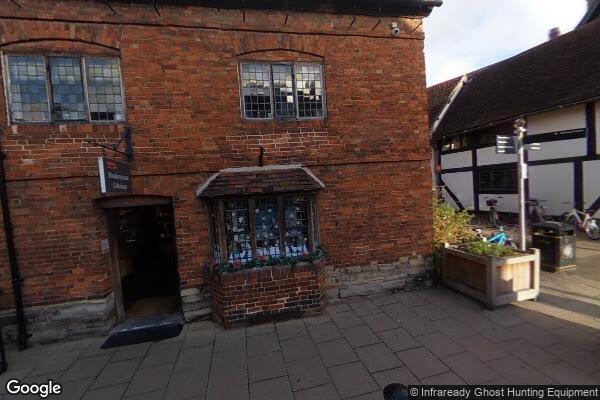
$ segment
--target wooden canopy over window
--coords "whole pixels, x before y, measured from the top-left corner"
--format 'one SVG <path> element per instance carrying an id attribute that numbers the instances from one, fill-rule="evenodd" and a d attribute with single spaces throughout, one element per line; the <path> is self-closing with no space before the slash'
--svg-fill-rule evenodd
<path id="1" fill-rule="evenodd" d="M 225 169 L 211 176 L 197 191 L 197 196 L 208 200 L 210 211 L 210 221 L 211 239 L 215 261 L 219 263 L 240 263 L 245 264 L 255 260 L 302 256 L 315 250 L 319 243 L 318 226 L 318 210 L 315 193 L 325 185 L 307 169 L 299 165 L 280 165 L 274 166 Z"/>
<path id="2" fill-rule="evenodd" d="M 216 173 L 197 189 L 197 196 L 203 198 L 212 198 L 232 196 L 271 194 L 297 192 L 310 192 L 324 189 L 324 185 L 310 170 L 300 165 L 275 165 L 260 167 L 249 167 L 225 169 Z"/>

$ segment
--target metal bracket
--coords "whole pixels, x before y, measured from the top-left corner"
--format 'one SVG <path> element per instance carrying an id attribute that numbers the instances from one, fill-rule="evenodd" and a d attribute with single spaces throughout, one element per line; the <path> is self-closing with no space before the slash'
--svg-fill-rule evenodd
<path id="1" fill-rule="evenodd" d="M 125 127 L 124 131 L 120 137 L 119 141 L 112 145 L 108 145 L 96 142 L 90 141 L 85 141 L 89 144 L 106 149 L 125 156 L 126 160 L 130 163 L 133 159 L 133 149 L 131 139 L 131 127 Z M 125 151 L 118 150 L 123 142 L 125 146 Z"/>

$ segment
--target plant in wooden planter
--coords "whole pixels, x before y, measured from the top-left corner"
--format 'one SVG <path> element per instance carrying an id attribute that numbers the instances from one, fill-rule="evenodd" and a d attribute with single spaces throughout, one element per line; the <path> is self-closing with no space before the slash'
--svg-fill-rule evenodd
<path id="1" fill-rule="evenodd" d="M 443 258 L 443 251 L 446 243 L 458 244 L 473 241 L 476 237 L 471 225 L 472 215 L 465 211 L 459 211 L 444 201 L 434 192 L 432 200 L 433 208 L 433 234 L 434 250 L 433 254 L 434 272 L 434 279 L 438 282 L 441 278 L 441 269 Z"/>
<path id="2" fill-rule="evenodd" d="M 446 245 L 444 251 L 442 277 L 444 284 L 486 304 L 490 309 L 516 301 L 538 299 L 540 283 L 540 261 L 539 250 L 535 249 L 525 252 L 494 244 L 483 242 L 474 242 L 456 246 Z"/>

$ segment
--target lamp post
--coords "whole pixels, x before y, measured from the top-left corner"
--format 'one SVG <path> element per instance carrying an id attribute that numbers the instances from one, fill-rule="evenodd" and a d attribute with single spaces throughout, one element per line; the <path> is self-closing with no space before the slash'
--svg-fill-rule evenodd
<path id="1" fill-rule="evenodd" d="M 525 147 L 523 144 L 525 134 L 527 130 L 526 127 L 526 121 L 524 118 L 520 118 L 514 121 L 514 133 L 516 137 L 516 146 L 518 150 L 518 176 L 519 184 L 518 188 L 519 196 L 519 221 L 520 241 L 519 246 L 520 250 L 525 251 L 526 249 L 526 210 L 525 187 L 525 181 L 528 175 L 527 166 L 525 162 Z"/>
<path id="2" fill-rule="evenodd" d="M 526 120 L 523 118 L 517 118 L 513 125 L 514 128 L 513 135 L 496 135 L 496 154 L 518 154 L 518 181 L 519 211 L 520 250 L 526 251 L 526 234 L 527 230 L 526 225 L 526 210 L 525 187 L 525 180 L 528 179 L 528 169 L 525 160 L 525 150 L 541 150 L 541 143 L 530 143 L 530 140 L 526 140 L 525 135 L 527 131 L 526 126 Z"/>

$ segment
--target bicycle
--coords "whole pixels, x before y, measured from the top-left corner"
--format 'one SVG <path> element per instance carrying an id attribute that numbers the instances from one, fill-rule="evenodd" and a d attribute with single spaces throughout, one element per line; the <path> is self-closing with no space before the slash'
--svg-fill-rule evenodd
<path id="1" fill-rule="evenodd" d="M 489 208 L 488 214 L 488 218 L 490 222 L 492 227 L 497 227 L 498 225 L 499 216 L 496 210 L 496 207 L 498 203 L 498 199 L 487 199 L 486 203 Z"/>
<path id="2" fill-rule="evenodd" d="M 561 216 L 561 220 L 565 223 L 572 225 L 581 229 L 585 231 L 588 237 L 593 240 L 600 240 L 600 219 L 592 217 L 589 213 L 578 210 L 574 208 L 569 212 L 565 213 Z"/>
<path id="3" fill-rule="evenodd" d="M 548 202 L 545 200 L 530 199 L 528 203 L 530 209 L 529 213 L 530 221 L 534 223 L 547 222 L 555 222 L 555 218 L 546 214 L 547 207 L 543 206 L 541 203 Z"/>
<path id="4" fill-rule="evenodd" d="M 517 250 L 517 246 L 515 242 L 511 239 L 509 235 L 504 232 L 504 227 L 500 226 L 499 228 L 499 232 L 497 232 L 493 234 L 489 237 L 487 238 L 487 242 L 497 244 L 503 246 L 507 246 Z"/>

